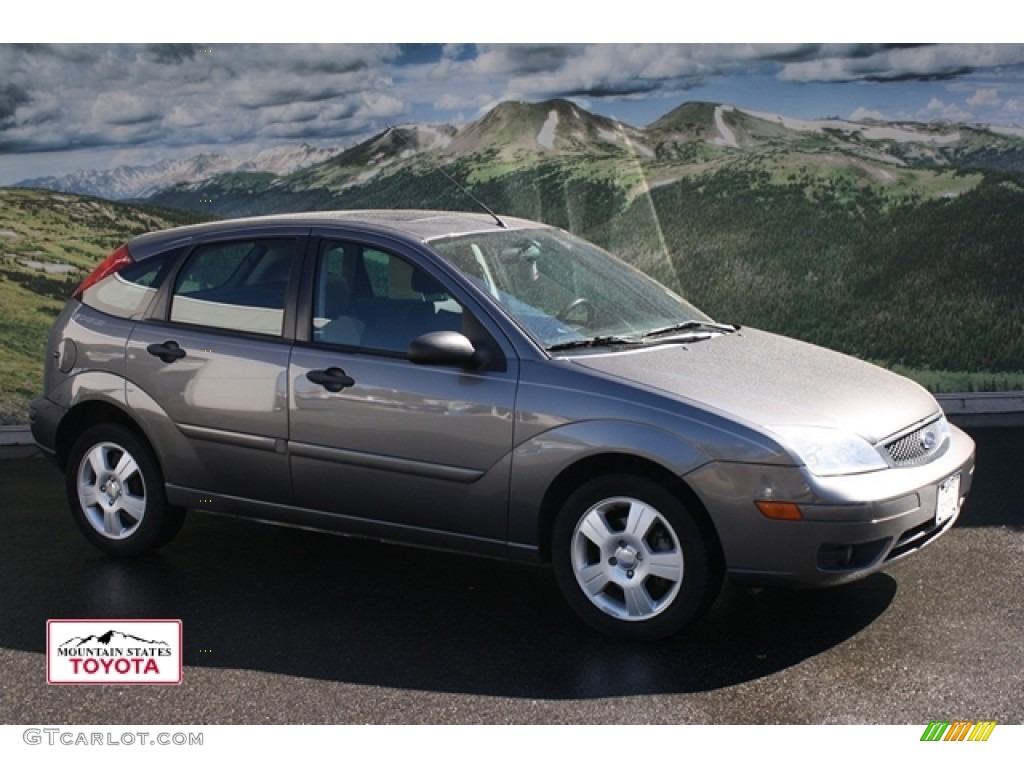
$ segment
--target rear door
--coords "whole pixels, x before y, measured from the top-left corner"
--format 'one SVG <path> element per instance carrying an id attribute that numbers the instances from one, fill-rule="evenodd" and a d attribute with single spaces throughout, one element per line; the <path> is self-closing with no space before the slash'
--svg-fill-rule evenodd
<path id="1" fill-rule="evenodd" d="M 289 470 L 285 451 L 288 427 L 286 376 L 294 320 L 294 298 L 305 237 L 267 234 L 240 236 L 202 243 L 193 247 L 180 267 L 158 316 L 136 326 L 127 348 L 128 379 L 163 410 L 186 440 L 172 443 L 187 446 L 163 460 L 168 483 L 214 494 L 282 503 L 291 502 Z"/>
<path id="2" fill-rule="evenodd" d="M 466 546 L 503 552 L 507 521 L 507 504 L 518 366 L 511 347 L 496 328 L 456 297 L 460 290 L 438 278 L 412 252 L 374 242 L 324 237 L 309 248 L 315 264 L 309 313 L 298 321 L 297 338 L 289 371 L 291 421 L 289 447 L 296 504 L 347 518 L 347 528 L 372 534 L 441 544 L 460 537 Z M 479 370 L 413 364 L 405 357 L 409 342 L 424 333 L 440 330 L 462 331 L 479 348 L 487 348 L 492 362 Z M 334 382 L 321 383 L 326 375 Z"/>

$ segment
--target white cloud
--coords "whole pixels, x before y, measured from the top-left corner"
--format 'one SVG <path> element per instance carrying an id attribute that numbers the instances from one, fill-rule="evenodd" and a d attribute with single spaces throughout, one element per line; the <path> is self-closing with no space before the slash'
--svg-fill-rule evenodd
<path id="1" fill-rule="evenodd" d="M 949 85 L 964 88 L 959 107 L 940 101 L 918 114 L 926 119 L 968 119 L 967 107 L 989 120 L 1018 112 L 1023 94 L 1012 80 L 1024 65 L 1024 45 L 928 45 L 909 48 L 879 45 L 623 44 L 444 45 L 423 47 L 412 53 L 394 44 L 290 45 L 98 45 L 20 46 L 0 44 L 0 153 L 89 146 L 123 148 L 144 145 L 160 148 L 276 141 L 361 138 L 396 121 L 429 122 L 437 112 L 474 114 L 505 99 L 571 98 L 600 112 L 614 102 L 627 112 L 634 101 L 675 98 L 678 104 L 685 92 L 754 74 L 787 82 L 950 78 Z M 1004 73 L 981 84 L 962 77 L 978 66 Z M 879 111 L 862 107 L 852 112 L 852 119 L 885 118 Z"/>
<path id="2" fill-rule="evenodd" d="M 388 93 L 392 85 L 388 70 L 400 47 L 389 45 L 231 45 L 208 47 L 185 45 L 125 45 L 21 46 L 0 45 L 0 91 L 19 95 L 12 114 L 0 126 L 0 149 L 23 151 L 39 148 L 59 149 L 79 145 L 125 146 L 149 140 L 172 146 L 208 142 L 234 142 L 266 134 L 288 134 L 287 122 L 295 124 L 294 135 L 307 135 L 310 124 L 335 101 L 346 105 L 341 119 L 363 115 L 352 124 L 325 126 L 329 136 L 367 130 L 366 118 L 378 114 L 392 115 L 402 108 L 401 101 Z"/>
<path id="3" fill-rule="evenodd" d="M 887 121 L 892 119 L 878 110 L 871 110 L 864 107 L 859 107 L 851 113 L 849 120 L 857 122 L 869 120 Z"/>
<path id="4" fill-rule="evenodd" d="M 202 125 L 202 119 L 193 108 L 180 105 L 176 105 L 171 108 L 164 121 L 170 130 L 195 128 Z"/>
<path id="5" fill-rule="evenodd" d="M 89 118 L 89 125 L 97 129 L 101 129 L 106 126 L 121 126 L 152 122 L 159 120 L 162 112 L 152 100 L 146 99 L 136 93 L 120 90 L 99 93 L 92 105 Z"/>
<path id="6" fill-rule="evenodd" d="M 441 111 L 474 110 L 480 108 L 494 100 L 490 94 L 481 92 L 477 92 L 466 95 L 459 95 L 450 93 L 446 93 L 434 100 L 433 105 L 434 109 Z"/>
<path id="7" fill-rule="evenodd" d="M 972 114 L 956 104 L 948 104 L 937 98 L 932 98 L 923 111 L 926 120 L 937 120 L 954 122 L 961 121 L 971 120 Z"/>
<path id="8" fill-rule="evenodd" d="M 780 74 L 780 79 L 801 82 L 821 81 L 896 80 L 937 77 L 953 77 L 975 69 L 1024 65 L 1024 44 L 938 44 L 908 47 L 886 48 L 853 47 L 839 55 L 827 56 L 785 64 Z"/>
<path id="9" fill-rule="evenodd" d="M 359 117 L 383 117 L 387 118 L 402 115 L 406 109 L 406 104 L 402 100 L 386 94 L 378 93 L 368 93 L 362 95 L 363 105 L 356 113 Z"/>
<path id="10" fill-rule="evenodd" d="M 980 88 L 975 91 L 975 94 L 967 99 L 967 103 L 973 107 L 1000 107 L 1001 101 L 996 88 Z"/>
<path id="11" fill-rule="evenodd" d="M 1003 108 L 1006 113 L 1015 116 L 1024 115 L 1024 100 L 1016 99 L 1009 99 L 1003 104 Z"/>

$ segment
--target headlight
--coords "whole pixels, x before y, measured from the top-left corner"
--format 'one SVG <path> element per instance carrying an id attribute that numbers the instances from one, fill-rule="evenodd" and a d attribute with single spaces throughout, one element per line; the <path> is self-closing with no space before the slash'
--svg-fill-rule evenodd
<path id="1" fill-rule="evenodd" d="M 876 449 L 860 436 L 832 428 L 810 427 L 788 427 L 770 427 L 814 475 L 825 476 L 853 474 L 884 469 L 888 466 Z"/>

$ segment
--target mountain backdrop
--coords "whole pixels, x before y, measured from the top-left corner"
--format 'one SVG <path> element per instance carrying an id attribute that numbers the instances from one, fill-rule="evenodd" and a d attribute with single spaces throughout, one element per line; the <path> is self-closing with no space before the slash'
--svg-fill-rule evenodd
<path id="1" fill-rule="evenodd" d="M 1024 388 L 1024 129 L 949 123 L 850 122 L 838 119 L 800 120 L 723 104 L 686 102 L 643 129 L 589 113 L 571 101 L 556 100 L 537 103 L 506 102 L 468 125 L 398 125 L 346 150 L 286 147 L 243 160 L 208 155 L 150 166 L 28 180 L 19 185 L 57 191 L 6 190 L 0 196 L 0 290 L 15 290 L 44 297 L 28 325 L 8 318 L 9 299 L 3 295 L 2 353 L 16 347 L 38 366 L 47 320 L 80 277 L 61 269 L 85 269 L 121 239 L 148 227 L 194 220 L 289 211 L 389 207 L 479 210 L 475 197 L 497 212 L 545 221 L 579 233 L 637 264 L 717 318 L 785 333 L 895 367 L 937 390 Z M 8 404 L 13 409 L 40 385 L 29 376 Z"/>
<path id="2" fill-rule="evenodd" d="M 284 175 L 328 159 L 340 151 L 316 148 L 306 144 L 277 147 L 241 158 L 220 154 L 202 154 L 179 160 L 167 160 L 148 166 L 122 166 L 106 171 L 77 171 L 69 175 L 32 178 L 18 182 L 16 186 L 45 189 L 117 200 L 144 199 L 176 184 L 194 184 L 226 174 L 238 172 L 274 176 Z"/>

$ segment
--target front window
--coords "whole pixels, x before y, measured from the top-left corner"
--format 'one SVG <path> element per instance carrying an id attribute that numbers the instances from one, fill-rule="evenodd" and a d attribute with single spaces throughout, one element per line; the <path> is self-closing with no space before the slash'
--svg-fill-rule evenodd
<path id="1" fill-rule="evenodd" d="M 544 346 L 549 348 L 595 338 L 641 338 L 648 333 L 684 323 L 710 321 L 707 316 L 662 285 L 592 244 L 557 229 L 538 229 L 479 233 L 431 241 L 433 248 L 495 299 Z"/>
<path id="2" fill-rule="evenodd" d="M 353 242 L 324 240 L 319 249 L 316 276 L 312 336 L 315 341 L 358 348 L 395 356 L 404 356 L 412 340 L 430 331 L 463 329 L 463 307 L 448 295 L 446 289 L 425 271 L 395 254 Z"/>

